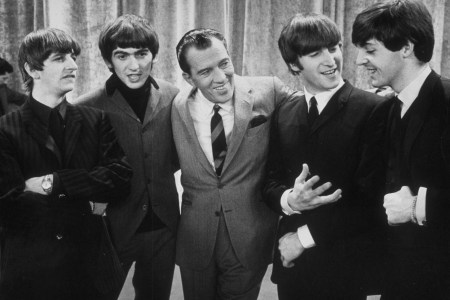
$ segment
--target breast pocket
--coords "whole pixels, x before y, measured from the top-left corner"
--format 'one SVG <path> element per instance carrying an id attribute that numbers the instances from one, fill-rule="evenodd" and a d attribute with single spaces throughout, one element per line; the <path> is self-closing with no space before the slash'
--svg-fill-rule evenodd
<path id="1" fill-rule="evenodd" d="M 263 135 L 268 133 L 268 130 L 270 126 L 270 122 L 268 121 L 264 123 L 255 127 L 251 128 L 248 129 L 246 134 L 248 138 L 249 137 L 254 137 Z"/>

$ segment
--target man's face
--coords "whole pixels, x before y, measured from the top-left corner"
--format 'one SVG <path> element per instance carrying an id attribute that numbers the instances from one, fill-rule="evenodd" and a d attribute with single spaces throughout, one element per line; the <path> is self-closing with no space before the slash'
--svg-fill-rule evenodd
<path id="1" fill-rule="evenodd" d="M 370 77 L 370 83 L 375 87 L 391 86 L 395 90 L 401 77 L 400 72 L 402 69 L 402 64 L 403 60 L 400 51 L 393 52 L 387 49 L 382 42 L 375 39 L 371 39 L 363 46 L 358 48 L 358 54 L 356 62 L 359 65 L 365 67 Z"/>
<path id="2" fill-rule="evenodd" d="M 113 69 L 119 78 L 125 85 L 131 89 L 137 89 L 143 86 L 146 81 L 151 74 L 154 58 L 151 52 L 148 48 L 123 48 L 117 47 L 112 53 L 111 62 L 105 61 L 107 65 L 110 69 Z"/>
<path id="3" fill-rule="evenodd" d="M 329 48 L 323 48 L 305 55 L 298 57 L 298 62 L 304 68 L 301 71 L 301 75 L 303 79 L 303 83 L 308 92 L 315 94 L 336 88 L 339 84 L 341 79 L 342 65 L 343 58 L 341 48 L 343 44 L 339 43 L 338 44 Z"/>
<path id="4" fill-rule="evenodd" d="M 224 44 L 219 40 L 215 38 L 211 38 L 212 43 L 210 47 L 205 49 L 197 49 L 194 47 L 188 48 L 186 55 L 186 60 L 190 67 L 190 74 L 183 73 L 183 76 L 190 85 L 197 87 L 208 100 L 214 103 L 224 103 L 232 99 L 234 92 L 234 68 Z"/>
<path id="5" fill-rule="evenodd" d="M 8 85 L 9 83 L 10 78 L 11 74 L 10 73 L 7 73 L 0 75 L 0 85 Z"/>
<path id="6" fill-rule="evenodd" d="M 43 63 L 43 70 L 35 70 L 37 77 L 33 82 L 33 89 L 38 88 L 42 91 L 47 91 L 48 94 L 55 94 L 59 96 L 62 96 L 73 90 L 75 84 L 76 74 L 78 68 L 76 62 L 76 55 L 72 53 L 52 53 Z"/>

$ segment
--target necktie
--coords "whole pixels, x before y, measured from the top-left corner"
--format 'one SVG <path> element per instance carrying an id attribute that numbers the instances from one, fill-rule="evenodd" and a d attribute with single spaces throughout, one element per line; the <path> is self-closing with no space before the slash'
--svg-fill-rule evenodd
<path id="1" fill-rule="evenodd" d="M 55 142 L 61 151 L 63 150 L 64 136 L 64 122 L 58 110 L 56 109 L 52 109 L 50 114 L 49 123 L 49 131 Z"/>
<path id="2" fill-rule="evenodd" d="M 309 126 L 311 126 L 317 118 L 319 114 L 318 111 L 317 104 L 317 100 L 313 96 L 310 100 L 310 106 L 308 114 L 308 122 Z"/>
<path id="3" fill-rule="evenodd" d="M 216 104 L 214 106 L 214 113 L 211 119 L 211 136 L 212 148 L 215 170 L 216 168 L 216 174 L 220 177 L 227 150 L 226 140 L 225 135 L 222 118 L 218 111 L 222 108 Z"/>

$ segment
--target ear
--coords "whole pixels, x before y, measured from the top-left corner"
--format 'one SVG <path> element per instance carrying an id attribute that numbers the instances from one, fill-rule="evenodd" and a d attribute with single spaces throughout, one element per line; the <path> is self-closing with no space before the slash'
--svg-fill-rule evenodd
<path id="1" fill-rule="evenodd" d="M 154 56 L 156 57 L 153 57 L 152 64 L 153 62 L 153 64 L 158 62 L 158 56 Z"/>
<path id="2" fill-rule="evenodd" d="M 301 72 L 301 69 L 297 66 L 298 65 L 294 63 L 290 63 L 289 65 L 292 71 L 297 72 Z"/>
<path id="3" fill-rule="evenodd" d="M 34 79 L 39 79 L 40 77 L 40 76 L 37 70 L 36 70 L 32 68 L 31 67 L 26 61 L 24 64 L 24 67 L 29 76 L 33 78 Z"/>
<path id="4" fill-rule="evenodd" d="M 402 56 L 405 58 L 409 57 L 410 55 L 414 55 L 414 44 L 410 41 L 408 40 L 406 45 L 403 46 L 400 51 L 401 51 Z"/>
<path id="5" fill-rule="evenodd" d="M 183 72 L 182 75 L 185 80 L 193 87 L 195 87 L 195 85 L 190 74 Z"/>
<path id="6" fill-rule="evenodd" d="M 105 59 L 103 59 L 105 63 L 109 69 L 114 69 L 114 68 L 111 62 Z"/>

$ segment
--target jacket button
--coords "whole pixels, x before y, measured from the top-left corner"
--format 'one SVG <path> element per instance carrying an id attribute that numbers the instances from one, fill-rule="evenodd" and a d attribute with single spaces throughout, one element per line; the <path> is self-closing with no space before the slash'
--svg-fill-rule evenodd
<path id="1" fill-rule="evenodd" d="M 60 199 L 64 198 L 65 197 L 67 196 L 64 194 L 59 194 L 58 197 Z"/>
<path id="2" fill-rule="evenodd" d="M 216 211 L 215 214 L 215 216 L 220 216 L 220 212 L 218 211 Z"/>
<path id="3" fill-rule="evenodd" d="M 63 235 L 61 234 L 57 234 L 56 237 L 59 241 L 60 240 L 63 238 Z"/>
<path id="4" fill-rule="evenodd" d="M 143 211 L 147 211 L 148 207 L 147 203 L 146 205 L 145 203 L 142 207 Z"/>
<path id="5" fill-rule="evenodd" d="M 222 183 L 218 183 L 217 186 L 219 189 L 222 189 L 224 185 Z"/>

